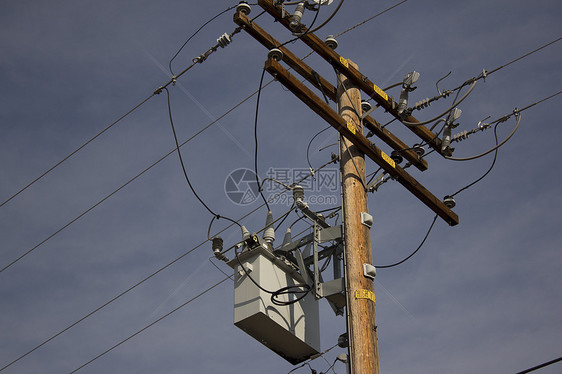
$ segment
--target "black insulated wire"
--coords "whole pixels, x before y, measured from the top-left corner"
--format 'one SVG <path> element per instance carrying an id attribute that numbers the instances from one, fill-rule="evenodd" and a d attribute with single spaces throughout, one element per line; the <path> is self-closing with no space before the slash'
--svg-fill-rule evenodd
<path id="1" fill-rule="evenodd" d="M 473 186 L 482 180 L 491 172 L 494 167 L 497 160 L 498 150 L 500 148 L 496 148 L 494 154 L 493 160 L 490 167 L 489 168 L 482 176 L 471 183 L 460 189 L 454 193 L 449 196 L 453 197 L 456 196 L 456 195 L 465 190 Z M 494 134 L 496 147 L 498 145 L 498 141 L 497 128 L 499 124 L 498 122 L 494 127 Z"/>
<path id="2" fill-rule="evenodd" d="M 202 200 L 195 190 L 188 176 L 183 160 L 173 120 L 171 107 L 170 94 L 168 89 L 164 88 L 167 94 L 167 104 L 170 123 L 171 125 L 177 152 L 183 173 L 189 187 L 194 195 L 199 201 L 207 210 L 210 214 L 216 217 L 219 216 L 215 212 L 211 210 L 207 204 Z"/>
<path id="3" fill-rule="evenodd" d="M 397 266 L 405 262 L 412 257 L 420 250 L 427 239 L 438 217 L 436 214 L 424 238 L 418 247 L 412 253 L 402 260 L 398 262 L 388 265 L 375 265 L 376 268 L 380 269 L 385 268 L 389 268 Z"/>
<path id="4" fill-rule="evenodd" d="M 264 292 L 271 295 L 270 299 L 273 304 L 279 306 L 286 306 L 291 305 L 298 302 L 308 295 L 311 290 L 311 286 L 305 283 L 299 284 L 283 287 L 275 291 L 268 290 L 263 287 L 256 281 L 251 277 L 250 273 L 244 266 L 240 260 L 239 255 L 235 247 L 234 250 L 235 257 L 239 265 L 242 269 L 245 274 L 251 281 L 257 287 Z M 282 295 L 292 295 L 290 294 L 301 295 L 290 301 L 281 301 L 277 298 Z"/>
<path id="5" fill-rule="evenodd" d="M 258 124 L 259 106 L 260 100 L 263 81 L 265 73 L 265 68 L 263 68 L 262 71 L 258 89 L 257 94 L 256 107 L 255 111 L 254 132 L 255 149 L 254 152 L 254 170 L 257 184 L 259 192 L 268 210 L 271 211 L 268 202 L 263 193 L 260 182 L 258 172 L 258 147 L 259 143 L 258 136 Z"/>

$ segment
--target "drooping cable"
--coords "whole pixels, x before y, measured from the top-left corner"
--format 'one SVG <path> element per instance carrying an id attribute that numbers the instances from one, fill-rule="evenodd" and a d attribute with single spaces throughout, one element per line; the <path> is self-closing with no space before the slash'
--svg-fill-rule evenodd
<path id="1" fill-rule="evenodd" d="M 219 216 L 212 210 L 209 207 L 201 198 L 197 193 L 192 185 L 187 173 L 182 156 L 174 124 L 171 107 L 170 94 L 168 88 L 163 88 L 166 92 L 167 96 L 167 102 L 169 119 L 171 125 L 177 152 L 182 170 L 185 178 L 189 187 L 193 194 L 197 199 L 206 209 L 209 213 L 215 217 Z"/>
<path id="2" fill-rule="evenodd" d="M 330 16 L 319 25 L 310 31 L 308 32 L 312 33 L 316 32 L 330 22 L 336 14 L 337 14 L 344 2 L 344 0 L 340 0 L 340 2 Z"/>
<path id="3" fill-rule="evenodd" d="M 496 148 L 494 152 L 494 155 L 493 160 L 489 168 L 482 176 L 471 183 L 460 189 L 454 193 L 449 196 L 453 197 L 476 184 L 482 180 L 491 172 L 495 165 L 497 158 L 498 152 L 498 148 Z M 499 124 L 499 121 L 494 127 L 494 135 L 496 147 L 498 145 L 498 141 L 497 128 Z"/>
<path id="4" fill-rule="evenodd" d="M 226 281 L 230 278 L 228 276 L 217 283 L 201 292 L 195 296 L 191 298 L 179 306 L 175 308 L 136 332 L 103 352 L 70 372 L 72 374 L 78 371 L 123 344 L 154 325 L 159 322 L 171 315 L 210 291 Z"/>
<path id="5" fill-rule="evenodd" d="M 375 267 L 380 269 L 383 268 L 389 268 L 397 266 L 403 263 L 409 259 L 417 253 L 421 248 L 427 239 L 438 217 L 436 214 L 424 238 L 420 244 L 412 253 L 402 260 L 398 262 L 388 265 L 375 265 Z"/>
<path id="6" fill-rule="evenodd" d="M 444 156 L 446 159 L 454 161 L 468 161 L 476 159 L 484 156 L 496 150 L 509 141 L 514 134 L 518 130 L 521 119 L 521 114 L 516 108 L 513 113 L 516 118 L 516 125 L 512 131 L 503 141 L 492 148 L 486 151 L 474 156 L 460 158 L 447 156 Z M 507 120 L 511 115 L 510 115 L 500 118 L 502 119 L 497 120 L 498 124 Z"/>
<path id="7" fill-rule="evenodd" d="M 309 142 L 307 146 L 306 155 L 307 162 L 311 170 L 313 169 L 310 160 L 310 148 L 314 139 L 324 132 L 332 128 L 332 126 L 329 126 L 321 130 L 314 135 Z"/>
<path id="8" fill-rule="evenodd" d="M 267 200 L 264 195 L 261 186 L 260 188 L 260 183 L 258 171 L 258 147 L 259 143 L 258 138 L 258 124 L 259 106 L 262 87 L 264 77 L 266 69 L 263 67 L 262 71 L 259 85 L 257 93 L 256 106 L 255 112 L 254 131 L 254 139 L 255 143 L 254 156 L 254 170 L 257 184 L 259 188 L 259 192 L 268 210 L 271 211 Z"/>
<path id="9" fill-rule="evenodd" d="M 176 146 L 176 150 L 179 158 L 181 167 L 185 178 L 187 182 L 189 187 L 194 195 L 199 201 L 209 212 L 213 217 L 209 226 L 209 231 L 214 220 L 222 218 L 234 223 L 241 227 L 241 225 L 236 221 L 224 216 L 219 215 L 209 208 L 209 207 L 201 198 L 197 193 L 192 185 L 188 176 L 182 156 L 179 143 L 176 132 L 172 115 L 170 95 L 168 88 L 164 88 L 167 94 L 167 102 L 169 118 L 172 129 L 175 142 Z M 210 237 L 207 238 L 210 240 Z"/>

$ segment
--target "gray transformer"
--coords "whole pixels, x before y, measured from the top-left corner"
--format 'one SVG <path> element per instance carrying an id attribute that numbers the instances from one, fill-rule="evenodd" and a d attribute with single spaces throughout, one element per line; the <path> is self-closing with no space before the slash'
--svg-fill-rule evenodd
<path id="1" fill-rule="evenodd" d="M 305 297 L 294 303 L 287 305 L 277 305 L 271 301 L 271 294 L 257 287 L 242 268 L 240 262 L 249 274 L 263 289 L 275 292 L 283 288 L 305 283 L 303 278 L 290 263 L 276 256 L 265 246 L 260 245 L 253 249 L 241 252 L 238 256 L 227 264 L 234 269 L 234 324 L 251 336 L 293 364 L 297 364 L 320 352 L 319 318 L 319 310 L 318 303 L 313 292 L 308 293 Z M 276 300 L 282 302 L 292 301 L 303 294 L 288 293 L 276 296 Z"/>

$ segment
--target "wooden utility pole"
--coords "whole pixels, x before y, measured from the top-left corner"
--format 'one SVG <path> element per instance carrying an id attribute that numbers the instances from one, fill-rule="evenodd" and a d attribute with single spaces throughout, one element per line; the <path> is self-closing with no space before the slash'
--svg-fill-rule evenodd
<path id="1" fill-rule="evenodd" d="M 379 366 L 374 289 L 373 280 L 364 276 L 363 269 L 363 264 L 372 264 L 371 245 L 369 227 L 362 223 L 361 212 L 368 213 L 368 204 L 365 186 L 366 175 L 364 154 L 348 139 L 340 134 L 340 167 L 342 179 L 342 198 L 345 251 L 345 275 L 350 362 L 352 374 L 368 374 L 380 372 Z M 360 117 L 361 113 L 361 93 L 344 75 L 339 74 L 337 92 L 339 114 L 361 134 L 362 128 Z M 356 68 L 355 64 L 348 62 Z"/>
<path id="2" fill-rule="evenodd" d="M 305 32 L 298 38 L 337 70 L 339 86 L 335 87 L 243 13 L 239 11 L 234 17 L 234 21 L 268 49 L 278 49 L 275 54 L 268 55 L 264 68 L 303 102 L 340 133 L 340 167 L 342 178 L 343 235 L 345 243 L 345 285 L 351 374 L 380 374 L 379 364 L 374 286 L 372 278 L 364 276 L 364 265 L 373 266 L 369 226 L 362 217 L 362 213 L 368 213 L 366 185 L 365 157 L 369 158 L 394 180 L 403 186 L 451 226 L 458 224 L 458 216 L 442 201 L 436 197 L 402 168 L 380 148 L 369 140 L 363 133 L 361 117 L 360 90 L 364 92 L 389 113 L 401 122 L 420 123 L 413 117 L 402 118 L 397 111 L 397 103 L 387 94 L 360 72 L 355 64 L 337 53 L 313 33 Z M 414 166 L 423 171 L 428 168 L 427 161 L 397 137 L 383 127 L 369 115 L 362 120 L 368 130 L 393 149 L 401 154 Z M 291 16 L 275 0 L 258 0 L 258 5 L 274 17 L 277 22 L 290 29 Z M 442 152 L 439 136 L 420 124 L 407 127 L 438 153 Z M 309 88 L 279 63 L 283 61 L 330 99 L 338 104 L 338 112 L 334 110 Z"/>

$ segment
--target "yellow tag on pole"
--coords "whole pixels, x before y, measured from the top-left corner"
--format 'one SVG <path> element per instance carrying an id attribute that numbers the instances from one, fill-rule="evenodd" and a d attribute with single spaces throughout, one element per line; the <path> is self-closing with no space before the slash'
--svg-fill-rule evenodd
<path id="1" fill-rule="evenodd" d="M 358 299 L 368 299 L 375 303 L 376 303 L 375 299 L 375 295 L 372 291 L 364 289 L 360 289 L 355 291 L 355 298 Z"/>
<path id="2" fill-rule="evenodd" d="M 349 64 L 347 60 L 344 57 L 340 56 L 340 63 L 346 67 L 347 68 L 349 68 Z"/>
<path id="3" fill-rule="evenodd" d="M 356 128 L 354 124 L 350 122 L 346 122 L 347 126 L 347 128 L 351 133 L 355 135 L 356 133 Z"/>
<path id="4" fill-rule="evenodd" d="M 381 155 L 384 160 L 390 165 L 391 165 L 394 169 L 396 165 L 394 160 L 391 158 L 385 153 L 381 151 Z"/>
<path id="5" fill-rule="evenodd" d="M 384 100 L 388 101 L 388 95 L 381 89 L 375 84 L 373 86 L 375 93 L 376 93 L 383 98 L 384 98 Z"/>

